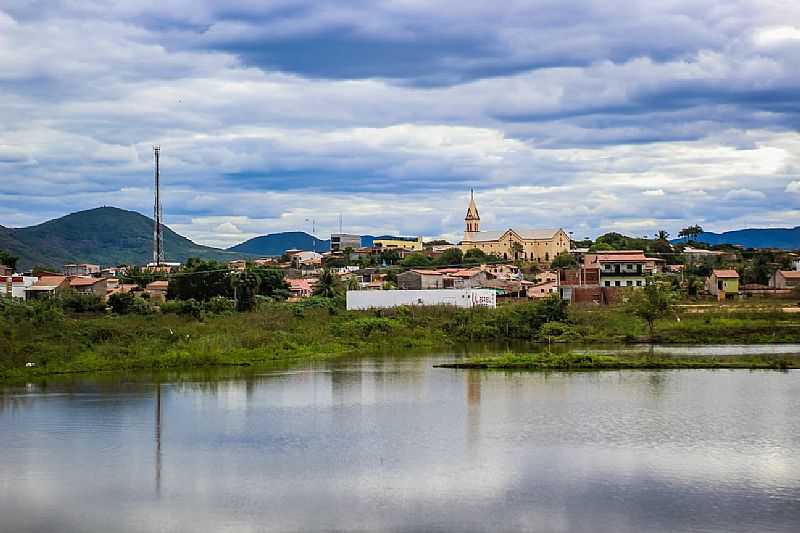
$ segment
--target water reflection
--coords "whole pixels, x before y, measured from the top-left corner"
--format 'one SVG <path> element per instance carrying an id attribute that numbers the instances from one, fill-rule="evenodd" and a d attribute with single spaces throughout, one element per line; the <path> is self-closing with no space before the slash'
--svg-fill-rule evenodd
<path id="1" fill-rule="evenodd" d="M 455 371 L 430 367 L 444 356 L 386 357 L 267 369 L 148 375 L 77 377 L 0 391 L 0 531 L 436 531 L 524 530 L 529 531 L 795 531 L 800 518 L 800 372 L 687 371 L 554 373 Z"/>

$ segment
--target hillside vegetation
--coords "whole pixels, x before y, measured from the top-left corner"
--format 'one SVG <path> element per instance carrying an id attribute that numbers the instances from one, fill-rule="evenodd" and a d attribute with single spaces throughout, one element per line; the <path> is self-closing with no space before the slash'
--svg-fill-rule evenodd
<path id="1" fill-rule="evenodd" d="M 34 226 L 19 228 L 0 228 L 0 249 L 19 257 L 18 269 L 26 269 L 35 266 L 46 266 L 58 268 L 67 263 L 82 262 L 111 266 L 122 264 L 143 264 L 152 260 L 153 220 L 138 213 L 112 207 L 102 207 L 78 212 Z M 231 260 L 248 255 L 199 245 L 164 226 L 164 242 L 167 260 L 182 262 L 193 256 L 206 259 Z"/>

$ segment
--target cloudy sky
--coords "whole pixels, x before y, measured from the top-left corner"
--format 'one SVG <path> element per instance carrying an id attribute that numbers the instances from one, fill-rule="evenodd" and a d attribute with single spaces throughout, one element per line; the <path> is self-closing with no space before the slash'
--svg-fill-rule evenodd
<path id="1" fill-rule="evenodd" d="M 313 217 L 319 236 L 336 230 L 341 213 L 345 232 L 459 237 L 470 187 L 475 189 L 484 229 L 563 226 L 580 238 L 614 230 L 639 236 L 698 222 L 708 230 L 800 225 L 800 2 L 793 0 L 638 0 L 619 4 L 600 0 L 530 0 L 526 1 L 434 0 L 0 0 L 0 226 L 25 226 L 87 207 L 110 205 L 152 213 L 152 144 L 161 144 L 166 220 L 174 229 L 203 244 L 227 246 L 262 233 L 310 228 Z"/>

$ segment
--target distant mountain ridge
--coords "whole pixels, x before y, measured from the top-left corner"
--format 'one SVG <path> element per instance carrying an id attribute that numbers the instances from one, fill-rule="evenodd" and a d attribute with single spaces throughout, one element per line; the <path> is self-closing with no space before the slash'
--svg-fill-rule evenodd
<path id="1" fill-rule="evenodd" d="M 256 237 L 250 239 L 227 249 L 230 252 L 238 252 L 264 256 L 280 256 L 287 250 L 293 249 L 310 250 L 315 250 L 320 253 L 329 251 L 330 247 L 330 241 L 317 238 L 305 232 L 298 232 L 286 232 L 274 233 Z"/>
<path id="2" fill-rule="evenodd" d="M 0 249 L 19 257 L 18 270 L 24 270 L 36 266 L 46 266 L 59 269 L 65 264 L 79 262 L 109 266 L 121 264 L 145 264 L 152 260 L 153 220 L 139 213 L 112 207 L 101 207 L 74 213 L 33 226 L 21 228 L 8 228 L 0 226 Z M 246 257 L 244 253 L 234 253 L 211 247 L 199 245 L 164 226 L 164 244 L 167 261 L 185 262 L 189 257 L 199 257 L 204 259 L 229 260 Z"/>
<path id="3" fill-rule="evenodd" d="M 765 248 L 800 249 L 800 226 L 792 228 L 752 228 L 728 231 L 720 233 L 708 232 L 701 233 L 695 240 L 713 245 L 724 244 L 740 245 L 749 248 Z M 677 243 L 684 242 L 684 239 L 676 239 L 671 242 Z"/>
<path id="4" fill-rule="evenodd" d="M 315 250 L 319 253 L 330 251 L 330 240 L 323 240 L 304 232 L 294 232 L 278 232 L 252 238 L 227 249 L 227 251 L 245 253 L 262 256 L 279 256 L 291 249 L 310 250 Z M 377 237 L 369 235 L 361 235 L 362 246 L 369 247 Z"/>

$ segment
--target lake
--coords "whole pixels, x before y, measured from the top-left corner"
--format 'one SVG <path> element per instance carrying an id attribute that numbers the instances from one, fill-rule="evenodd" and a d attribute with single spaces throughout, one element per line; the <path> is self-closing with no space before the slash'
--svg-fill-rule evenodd
<path id="1" fill-rule="evenodd" d="M 683 370 L 538 373 L 437 369 L 431 366 L 453 357 L 443 354 L 354 358 L 259 371 L 235 370 L 154 375 L 104 375 L 51 379 L 19 388 L 0 388 L 0 532 L 120 532 L 389 531 L 406 532 L 471 531 L 716 532 L 796 532 L 800 527 L 800 371 Z"/>

